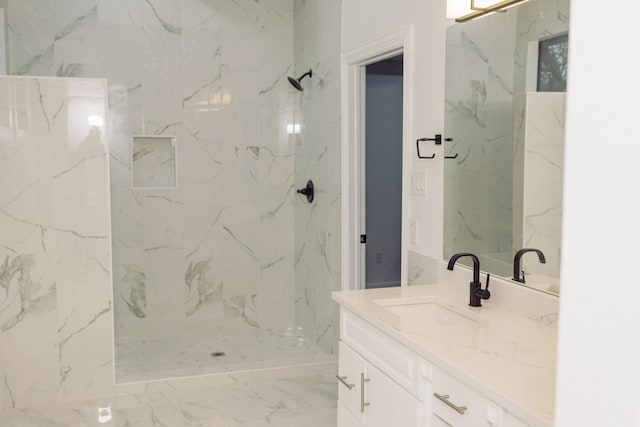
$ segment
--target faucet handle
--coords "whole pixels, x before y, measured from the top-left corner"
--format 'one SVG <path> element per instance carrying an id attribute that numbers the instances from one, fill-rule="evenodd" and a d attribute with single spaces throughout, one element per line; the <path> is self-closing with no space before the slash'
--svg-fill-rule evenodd
<path id="1" fill-rule="evenodd" d="M 479 289 L 478 294 L 478 296 L 482 299 L 489 299 L 491 295 L 489 289 L 490 274 L 488 273 L 487 272 L 486 284 L 485 289 Z"/>

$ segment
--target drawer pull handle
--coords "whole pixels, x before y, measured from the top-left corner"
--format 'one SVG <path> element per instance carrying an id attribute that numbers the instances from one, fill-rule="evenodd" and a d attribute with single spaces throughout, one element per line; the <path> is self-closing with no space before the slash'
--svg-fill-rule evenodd
<path id="1" fill-rule="evenodd" d="M 361 372 L 361 413 L 365 413 L 365 407 L 370 406 L 370 403 L 365 403 L 365 386 L 364 388 L 365 383 L 371 382 L 370 381 L 370 379 L 365 379 L 365 374 Z"/>
<path id="2" fill-rule="evenodd" d="M 336 375 L 336 377 L 343 385 L 347 387 L 347 389 L 352 390 L 355 386 L 355 384 L 350 384 L 345 380 L 347 380 L 347 376 L 342 376 Z"/>
<path id="3" fill-rule="evenodd" d="M 467 406 L 458 406 L 453 403 L 449 400 L 450 396 L 448 394 L 444 395 L 441 395 L 435 392 L 433 394 L 436 398 L 444 403 L 448 406 L 453 409 L 457 412 L 462 415 L 464 415 L 465 411 L 468 409 Z"/>

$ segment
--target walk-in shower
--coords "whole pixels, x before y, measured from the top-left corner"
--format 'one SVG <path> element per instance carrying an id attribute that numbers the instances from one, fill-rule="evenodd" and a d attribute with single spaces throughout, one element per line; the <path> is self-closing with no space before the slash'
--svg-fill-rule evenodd
<path id="1" fill-rule="evenodd" d="M 102 177 L 110 180 L 110 215 L 100 223 L 111 224 L 110 234 L 99 237 L 112 245 L 112 265 L 95 256 L 88 263 L 112 279 L 112 286 L 92 311 L 113 319 L 114 340 L 104 334 L 91 336 L 114 350 L 95 362 L 114 369 L 117 383 L 333 363 L 337 331 L 335 311 L 329 295 L 340 278 L 338 221 L 325 227 L 326 217 L 340 211 L 339 186 L 333 182 L 329 191 L 324 171 L 339 169 L 339 158 L 322 156 L 324 140 L 306 151 L 305 135 L 287 132 L 287 127 L 301 122 L 303 103 L 314 105 L 310 95 L 303 100 L 287 83 L 302 91 L 301 81 L 314 73 L 310 70 L 297 79 L 285 78 L 294 65 L 294 12 L 291 2 L 260 3 L 249 0 L 195 4 L 165 0 L 109 3 L 108 8 L 94 1 L 84 7 L 62 7 L 42 21 L 40 8 L 20 0 L 0 1 L 7 4 L 9 59 L 8 74 L 74 78 L 97 77 L 105 80 L 108 111 L 100 113 L 101 123 L 83 116 L 79 120 L 93 132 L 106 134 L 101 145 L 110 168 Z M 311 205 L 296 195 L 297 171 L 312 160 L 313 174 L 322 177 L 320 204 Z M 47 118 L 55 119 L 69 98 L 92 97 L 90 82 L 74 86 L 61 102 L 43 106 Z M 339 108 L 328 108 L 328 102 L 314 104 L 338 113 L 330 120 L 339 136 Z M 42 100 L 44 91 L 35 81 L 25 94 Z M 69 161 L 68 169 L 84 171 L 85 163 Z M 67 324 L 72 336 L 85 325 Z M 337 58 L 339 37 L 335 39 L 331 58 Z M 41 31 L 27 38 L 35 21 Z M 74 147 L 69 147 L 69 158 L 75 159 Z M 59 371 L 72 378 L 64 365 Z M 326 125 L 309 127 L 326 131 Z M 339 145 L 339 137 L 329 141 Z M 322 76 L 329 68 L 323 64 Z"/>

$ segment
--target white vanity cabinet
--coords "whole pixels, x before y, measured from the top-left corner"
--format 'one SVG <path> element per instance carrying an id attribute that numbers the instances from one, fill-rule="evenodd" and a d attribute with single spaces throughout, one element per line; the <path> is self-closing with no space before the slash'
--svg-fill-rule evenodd
<path id="1" fill-rule="evenodd" d="M 342 331 L 339 349 L 338 385 L 339 389 L 338 410 L 338 427 L 366 426 L 371 427 L 387 427 L 392 426 L 421 427 L 425 426 L 424 378 L 420 376 L 420 364 L 424 363 L 418 356 L 403 348 L 391 339 L 348 312 L 343 312 L 341 319 Z"/>
<path id="2" fill-rule="evenodd" d="M 402 426 L 422 426 L 423 411 L 424 403 L 401 387 L 381 371 L 372 365 L 368 365 L 368 377 L 369 381 L 366 385 L 368 393 L 364 393 L 369 406 L 366 407 L 366 426 L 375 427 Z"/>
<path id="3" fill-rule="evenodd" d="M 514 418 L 502 408 L 448 373 L 426 360 L 366 321 L 347 310 L 341 308 L 338 379 L 338 427 L 530 427 Z"/>
<path id="4" fill-rule="evenodd" d="M 347 411 L 353 413 L 352 417 L 357 421 L 358 425 L 363 425 L 364 421 L 365 397 L 366 387 L 364 387 L 367 364 L 363 358 L 353 350 L 342 342 L 339 342 L 339 367 L 337 377 L 339 381 L 338 398 L 340 403 Z"/>
<path id="5" fill-rule="evenodd" d="M 345 344 L 340 342 L 340 371 L 338 423 L 340 427 L 364 426 L 371 427 L 406 426 L 423 426 L 421 422 L 424 404 L 418 399 L 400 386 L 372 364 L 368 362 Z M 351 375 L 354 364 L 355 359 L 360 362 L 358 371 Z M 350 382 L 352 377 L 354 381 Z"/>

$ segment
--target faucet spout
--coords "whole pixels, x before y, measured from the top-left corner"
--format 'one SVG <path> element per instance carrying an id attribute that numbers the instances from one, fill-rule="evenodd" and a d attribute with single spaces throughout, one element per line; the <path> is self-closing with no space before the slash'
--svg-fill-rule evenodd
<path id="1" fill-rule="evenodd" d="M 458 253 L 453 255 L 450 259 L 448 263 L 447 270 L 453 271 L 454 266 L 458 259 L 462 257 L 471 257 L 473 262 L 473 282 L 479 282 L 480 264 L 478 257 L 474 254 L 470 253 Z"/>
<path id="2" fill-rule="evenodd" d="M 525 276 L 523 273 L 521 278 L 520 276 L 521 272 L 521 259 L 524 254 L 528 252 L 533 252 L 537 253 L 540 263 L 545 264 L 546 260 L 544 255 L 542 251 L 534 248 L 524 248 L 519 250 L 515 253 L 513 265 L 513 276 L 512 280 L 517 281 L 521 283 L 525 283 Z"/>
<path id="3" fill-rule="evenodd" d="M 473 280 L 470 282 L 469 305 L 473 307 L 481 307 L 481 300 L 490 298 L 490 294 L 488 290 L 489 279 L 489 275 L 487 275 L 487 286 L 483 291 L 479 276 L 480 274 L 480 263 L 478 258 L 475 254 L 469 253 L 457 253 L 451 257 L 448 263 L 447 269 L 452 271 L 457 260 L 462 257 L 471 257 L 473 262 Z"/>

